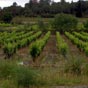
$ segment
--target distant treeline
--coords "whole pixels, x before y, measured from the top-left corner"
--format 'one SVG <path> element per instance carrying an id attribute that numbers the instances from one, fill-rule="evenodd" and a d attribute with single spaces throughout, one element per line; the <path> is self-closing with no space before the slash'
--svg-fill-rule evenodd
<path id="1" fill-rule="evenodd" d="M 59 13 L 73 14 L 74 15 L 78 17 L 88 17 L 88 1 L 79 0 L 78 2 L 74 2 L 72 1 L 71 3 L 64 1 L 66 0 L 61 0 L 60 2 L 56 2 L 49 0 L 41 0 L 38 2 L 33 2 L 33 0 L 29 0 L 29 3 L 27 3 L 26 2 L 25 7 L 18 6 L 16 2 L 14 2 L 12 6 L 3 8 L 4 9 L 0 9 L 0 18 L 3 19 L 3 17 L 7 16 L 10 17 L 8 16 L 13 17 L 18 16 L 33 17 L 41 16 L 44 17 L 52 17 Z"/>

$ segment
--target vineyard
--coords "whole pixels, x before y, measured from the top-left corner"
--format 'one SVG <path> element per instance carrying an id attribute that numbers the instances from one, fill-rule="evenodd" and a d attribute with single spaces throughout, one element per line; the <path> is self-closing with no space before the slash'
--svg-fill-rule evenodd
<path id="1" fill-rule="evenodd" d="M 6 2 L 8 2 L 5 4 L 11 4 L 13 1 L 13 5 L 6 7 L 1 7 L 0 10 L 0 88 L 88 88 L 88 17 L 88 10 L 86 11 L 88 7 L 88 1 L 86 0 L 78 0 L 77 3 L 73 0 L 72 1 L 71 3 L 64 0 L 61 0 L 61 2 L 53 2 L 56 0 L 37 0 L 30 0 L 25 5 L 24 3 L 28 0 L 23 0 L 18 3 L 14 2 L 18 0 L 6 0 L 8 1 L 3 0 L 3 5 L 5 1 Z M 24 4 L 24 7 L 23 6 L 22 8 L 20 3 Z M 2 0 L 0 3 L 1 4 Z M 86 17 L 84 18 L 81 17 Z"/>
<path id="2" fill-rule="evenodd" d="M 33 62 L 36 62 L 37 57 L 39 59 L 43 59 L 44 57 L 44 56 L 49 58 L 49 54 L 52 59 L 57 58 L 63 57 L 64 58 L 69 58 L 73 56 L 77 56 L 75 54 L 73 55 L 69 55 L 70 51 L 73 47 L 70 48 L 69 43 L 65 40 L 70 40 L 68 41 L 74 45 L 72 46 L 75 46 L 78 50 L 77 54 L 78 53 L 83 53 L 82 55 L 83 59 L 84 57 L 87 58 L 88 54 L 88 33 L 84 32 L 75 32 L 69 33 L 71 32 L 65 32 L 63 35 L 58 32 L 57 32 L 54 34 L 53 35 L 50 31 L 46 32 L 38 31 L 39 32 L 31 31 L 24 31 L 16 32 L 12 31 L 14 32 L 0 32 L 0 50 L 2 55 L 4 55 L 4 58 L 8 59 L 13 58 L 13 56 L 17 55 L 21 56 L 21 53 L 23 53 L 28 56 L 30 56 L 31 60 L 33 60 Z M 52 54 L 49 50 L 50 48 L 48 47 L 52 46 L 52 50 L 51 48 Z M 54 42 L 51 40 L 50 40 L 54 35 Z M 52 42 L 49 46 L 48 42 L 49 42 L 52 41 Z M 45 55 L 44 54 L 43 56 L 44 52 L 46 52 Z M 75 49 L 74 51 L 76 52 Z M 56 57 L 53 57 L 54 56 Z"/>
<path id="3" fill-rule="evenodd" d="M 41 80 L 47 85 L 47 83 L 51 82 L 50 85 L 54 84 L 55 85 L 61 85 L 62 83 L 62 81 L 60 82 L 58 82 L 63 79 L 63 84 L 67 83 L 65 84 L 71 85 L 70 81 L 74 84 L 81 84 L 84 82 L 84 84 L 87 84 L 87 80 L 86 82 L 82 81 L 85 77 L 86 80 L 88 79 L 86 78 L 88 70 L 87 71 L 88 55 L 88 33 L 86 32 L 75 32 L 77 31 L 69 32 L 64 32 L 63 34 L 58 31 L 57 30 L 54 34 L 52 31 L 39 31 L 28 30 L 24 30 L 20 31 L 2 32 L 0 32 L 0 57 L 1 61 L 0 63 L 2 63 L 2 60 L 5 59 L 6 61 L 3 66 L 2 64 L 0 68 L 5 69 L 5 71 L 8 73 L 4 74 L 2 74 L 8 78 L 7 75 L 9 72 L 10 71 L 13 78 L 13 74 L 12 72 L 13 70 L 17 71 L 15 75 L 18 76 L 18 79 L 16 79 L 17 83 L 19 81 L 21 82 L 22 83 L 18 85 L 28 85 L 24 82 L 26 81 L 25 79 L 23 79 L 26 78 L 27 80 L 27 82 L 30 82 L 30 77 L 29 73 L 26 72 L 28 68 L 28 72 L 30 72 L 29 69 L 29 68 L 35 71 L 31 74 L 37 73 L 35 74 L 39 73 L 38 74 L 35 81 L 34 79 L 34 83 L 37 79 L 37 84 L 42 85 Z M 16 64 L 16 66 L 23 66 L 19 68 L 23 71 L 20 71 L 18 72 L 19 67 L 14 67 L 14 63 L 13 65 L 11 64 L 15 62 Z M 80 78 L 83 74 L 84 78 L 83 76 L 82 80 L 78 79 L 79 76 Z M 4 70 L 1 70 L 0 74 L 3 73 Z M 72 75 L 73 76 L 68 76 L 68 73 Z M 53 76 L 54 73 L 57 76 Z M 24 74 L 26 76 L 21 76 Z M 80 75 L 77 77 L 75 76 Z M 23 77 L 24 77 L 22 79 L 20 78 Z M 75 81 L 75 78 L 77 79 Z M 22 81 L 20 81 L 20 80 L 24 80 Z M 36 83 L 34 84 L 35 86 L 36 84 Z M 21 72 L 22 72 L 22 74 L 20 73 Z M 59 81 L 57 81 L 58 80 L 59 78 Z M 5 64 L 5 68 L 4 66 Z M 9 70 L 10 68 L 11 70 Z M 26 70 L 24 70 L 25 68 Z M 20 74 L 21 74 L 20 76 L 19 75 Z M 28 77 L 29 75 L 29 79 Z M 71 80 L 69 81 L 67 80 Z M 7 64 L 8 63 L 10 64 Z M 67 75 L 64 75 L 65 74 Z"/>
<path id="4" fill-rule="evenodd" d="M 49 21 L 51 22 L 44 23 L 41 17 L 38 21 L 38 23 L 30 24 L 31 23 L 21 24 L 17 24 L 1 23 L 0 26 L 0 74 L 0 80 L 1 78 L 0 84 L 0 88 L 59 88 L 58 86 L 62 85 L 66 85 L 70 86 L 75 85 L 88 85 L 88 33 L 87 29 L 88 25 L 88 22 L 82 23 L 78 22 L 77 18 L 73 16 L 65 14 L 59 14 L 53 19 Z M 63 88 L 65 87 L 60 87 Z"/>

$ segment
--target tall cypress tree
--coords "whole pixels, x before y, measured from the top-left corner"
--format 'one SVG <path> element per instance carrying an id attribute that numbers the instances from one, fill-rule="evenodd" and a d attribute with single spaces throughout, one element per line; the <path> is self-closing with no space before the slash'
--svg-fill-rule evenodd
<path id="1" fill-rule="evenodd" d="M 76 16 L 78 17 L 82 17 L 82 1 L 80 0 L 77 2 L 76 11 Z"/>
<path id="2" fill-rule="evenodd" d="M 33 0 L 30 0 L 29 3 L 29 8 L 32 8 L 33 4 Z"/>
<path id="3" fill-rule="evenodd" d="M 61 0 L 61 2 L 62 4 L 66 2 L 65 0 Z"/>

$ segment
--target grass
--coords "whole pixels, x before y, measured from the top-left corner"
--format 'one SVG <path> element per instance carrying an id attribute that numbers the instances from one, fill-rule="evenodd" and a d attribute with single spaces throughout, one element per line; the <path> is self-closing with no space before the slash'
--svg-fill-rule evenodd
<path id="1" fill-rule="evenodd" d="M 62 66 L 58 67 L 51 67 L 53 66 L 47 67 L 48 66 L 42 67 L 32 67 L 17 65 L 17 61 L 13 60 L 15 61 L 9 60 L 3 60 L 1 61 L 0 59 L 0 79 L 1 79 L 0 83 L 0 87 L 2 88 L 25 88 L 26 85 L 27 87 L 28 88 L 28 86 L 32 86 L 29 88 L 38 88 L 36 87 L 40 88 L 44 87 L 47 88 L 51 88 L 51 86 L 69 86 L 84 85 L 88 85 L 88 75 L 86 74 L 78 74 L 80 75 L 76 74 L 67 72 L 68 73 L 64 72 L 65 66 L 66 68 L 65 62 L 66 64 L 66 60 L 63 61 L 64 64 Z M 84 68 L 81 70 L 85 71 L 86 71 L 86 70 L 88 66 L 86 66 L 85 70 Z M 86 63 L 83 60 L 84 65 L 84 67 Z M 80 64 L 82 65 L 81 62 Z M 19 87 L 18 86 L 19 84 Z"/>
<path id="2" fill-rule="evenodd" d="M 75 61 L 73 57 L 72 59 L 69 57 L 70 56 L 70 52 L 68 58 L 71 59 L 72 60 L 67 61 L 68 57 L 66 60 L 65 58 L 63 59 L 61 58 L 60 60 L 60 54 L 59 56 L 60 62 L 58 59 L 56 63 L 56 65 L 59 65 L 55 67 L 51 64 L 49 65 L 50 64 L 45 64 L 45 66 L 39 66 L 41 67 L 33 66 L 32 67 L 30 66 L 22 65 L 18 64 L 19 62 L 28 61 L 32 58 L 27 57 L 23 58 L 25 57 L 20 58 L 16 55 L 9 60 L 0 60 L 0 88 L 26 88 L 24 87 L 29 88 L 27 87 L 32 88 L 52 88 L 52 86 L 71 86 L 84 85 L 88 85 L 88 64 L 87 59 L 85 63 L 85 61 L 80 62 L 80 60 L 76 60 Z M 33 18 L 16 17 L 16 18 L 12 19 L 16 21 L 18 18 L 19 22 L 21 21 L 24 22 L 37 22 L 38 20 L 38 18 Z M 48 22 L 54 18 L 46 18 L 42 20 L 45 22 Z M 18 30 L 18 28 L 22 30 L 23 26 L 24 26 L 25 29 L 25 26 L 23 25 L 21 25 L 16 27 L 17 29 L 15 30 Z M 76 69 L 80 69 L 81 70 L 80 74 L 76 73 L 74 75 L 74 71 L 78 70 Z M 36 24 L 32 26 L 34 30 L 37 30 L 38 28 L 38 24 L 37 26 Z M 80 22 L 78 26 L 79 30 L 84 27 L 83 26 L 83 24 L 82 26 Z M 82 22 L 86 19 L 84 18 L 78 20 L 81 22 Z M 44 58 L 42 62 L 44 62 L 46 58 Z M 68 70 L 66 73 L 65 70 L 68 69 Z M 75 57 L 75 59 L 79 58 L 77 57 Z M 73 54 L 76 56 L 78 55 Z"/>
<path id="3" fill-rule="evenodd" d="M 27 23 L 31 23 L 34 24 L 38 22 L 39 18 L 37 17 L 17 17 L 13 18 L 12 22 L 15 23 L 25 23 L 23 24 Z M 48 22 L 52 20 L 52 18 L 42 18 L 43 22 L 47 23 Z"/>

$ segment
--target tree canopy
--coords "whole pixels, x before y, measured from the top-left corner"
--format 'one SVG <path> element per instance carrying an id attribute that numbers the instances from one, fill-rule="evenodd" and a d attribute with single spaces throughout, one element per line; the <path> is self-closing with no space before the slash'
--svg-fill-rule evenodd
<path id="1" fill-rule="evenodd" d="M 18 6 L 18 4 L 16 2 L 12 3 L 14 4 L 8 7 L 4 7 L 2 10 L 0 7 L 0 20 L 5 13 L 6 15 L 6 12 L 11 14 L 12 16 L 13 17 L 18 16 L 33 17 L 41 16 L 42 17 L 53 17 L 57 14 L 61 13 L 70 14 L 74 15 L 78 17 L 88 17 L 88 1 L 79 0 L 78 2 L 74 2 L 72 1 L 71 3 L 64 1 L 66 0 L 62 0 L 59 2 L 55 2 L 51 0 L 39 0 L 41 1 L 33 0 L 29 0 L 29 2 L 25 4 L 25 7 Z"/>

